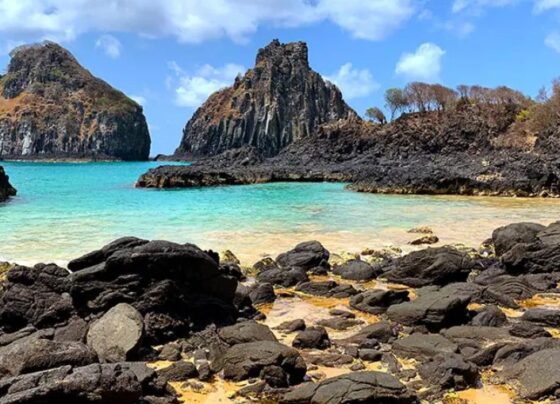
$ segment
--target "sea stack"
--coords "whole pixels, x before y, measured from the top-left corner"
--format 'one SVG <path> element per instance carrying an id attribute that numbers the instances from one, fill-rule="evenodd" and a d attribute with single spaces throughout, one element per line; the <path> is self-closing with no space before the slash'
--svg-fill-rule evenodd
<path id="1" fill-rule="evenodd" d="M 151 143 L 147 124 L 141 106 L 102 80 L 95 77 L 81 65 L 69 51 L 52 42 L 45 42 L 40 44 L 19 47 L 11 52 L 11 59 L 6 74 L 0 77 L 0 158 L 7 159 L 97 159 L 120 160 L 148 160 Z"/>
<path id="2" fill-rule="evenodd" d="M 9 181 L 9 177 L 6 175 L 4 170 L 2 166 L 0 166 L 0 202 L 2 202 L 6 200 L 10 197 L 16 195 L 16 191 L 11 185 Z"/>
<path id="3" fill-rule="evenodd" d="M 304 138 L 313 133 L 321 124 L 358 116 L 345 102 L 338 88 L 324 79 L 309 67 L 307 44 L 303 42 L 283 44 L 274 39 L 269 45 L 258 51 L 255 67 L 251 69 L 243 76 L 238 76 L 234 84 L 211 95 L 208 99 L 195 113 L 184 129 L 182 142 L 174 154 L 178 156 L 209 156 L 218 154 L 230 149 L 246 146 L 253 146 L 266 157 L 277 155 L 280 150 L 294 141 Z"/>

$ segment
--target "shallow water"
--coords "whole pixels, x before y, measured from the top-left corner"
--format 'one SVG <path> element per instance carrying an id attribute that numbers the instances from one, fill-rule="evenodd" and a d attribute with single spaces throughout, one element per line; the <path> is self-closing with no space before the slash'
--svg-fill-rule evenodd
<path id="1" fill-rule="evenodd" d="M 193 242 L 204 248 L 219 250 L 230 248 L 245 263 L 251 263 L 263 254 L 275 254 L 290 248 L 298 242 L 317 238 L 333 251 L 359 251 L 363 248 L 405 244 L 413 238 L 406 230 L 419 225 L 430 225 L 444 243 L 463 242 L 474 245 L 487 238 L 495 227 L 514 221 L 527 220 L 549 223 L 560 217 L 560 200 L 530 200 L 522 199 L 377 195 L 357 193 L 345 190 L 343 184 L 325 183 L 281 183 L 244 186 L 172 190 L 134 189 L 134 183 L 140 174 L 160 163 L 51 163 L 3 162 L 4 166 L 18 192 L 18 196 L 8 203 L 0 204 L 0 259 L 28 263 L 54 261 L 63 264 L 69 260 L 122 236 L 131 235 L 152 239 L 166 239 L 179 242 Z"/>

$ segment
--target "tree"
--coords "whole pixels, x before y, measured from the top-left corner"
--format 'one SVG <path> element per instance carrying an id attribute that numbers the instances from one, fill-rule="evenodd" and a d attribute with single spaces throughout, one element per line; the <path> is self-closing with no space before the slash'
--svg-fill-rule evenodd
<path id="1" fill-rule="evenodd" d="M 385 95 L 386 107 L 390 110 L 391 114 L 391 121 L 394 119 L 396 112 L 403 111 L 409 106 L 409 101 L 406 96 L 405 92 L 401 89 L 397 88 L 390 88 L 386 90 Z"/>
<path id="2" fill-rule="evenodd" d="M 431 84 L 431 89 L 433 100 L 433 102 L 439 110 L 445 110 L 454 103 L 457 99 L 458 94 L 453 90 L 440 84 Z"/>
<path id="3" fill-rule="evenodd" d="M 469 90 L 469 86 L 467 85 L 458 85 L 457 88 L 458 93 L 462 100 L 468 100 Z"/>
<path id="4" fill-rule="evenodd" d="M 386 118 L 383 112 L 377 107 L 372 107 L 367 109 L 365 115 L 373 122 L 377 122 L 383 125 L 384 124 L 386 123 Z"/>
<path id="5" fill-rule="evenodd" d="M 413 106 L 420 112 L 425 112 L 430 110 L 430 105 L 433 98 L 431 88 L 429 84 L 421 82 L 410 82 L 405 88 L 406 97 Z"/>

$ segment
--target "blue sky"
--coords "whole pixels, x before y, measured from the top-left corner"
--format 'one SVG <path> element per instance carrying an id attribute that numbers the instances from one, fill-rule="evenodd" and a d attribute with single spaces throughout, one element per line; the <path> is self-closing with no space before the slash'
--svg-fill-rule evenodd
<path id="1" fill-rule="evenodd" d="M 19 44 L 51 39 L 67 47 L 91 72 L 143 103 L 152 136 L 152 155 L 172 152 L 179 143 L 184 126 L 196 108 L 212 91 L 231 83 L 237 73 L 253 66 L 256 50 L 278 37 L 282 42 L 301 40 L 308 42 L 311 67 L 340 86 L 348 103 L 361 114 L 371 105 L 383 106 L 383 93 L 388 87 L 401 86 L 412 80 L 436 81 L 452 87 L 459 84 L 508 85 L 534 97 L 541 87 L 560 75 L 560 0 L 106 0 L 0 0 L 0 65 L 7 66 L 9 49 Z"/>

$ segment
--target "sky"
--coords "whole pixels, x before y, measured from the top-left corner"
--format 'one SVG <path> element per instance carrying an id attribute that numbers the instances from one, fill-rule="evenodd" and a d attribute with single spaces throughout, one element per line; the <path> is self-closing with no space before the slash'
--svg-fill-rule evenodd
<path id="1" fill-rule="evenodd" d="M 10 49 L 21 44 L 52 40 L 69 49 L 86 68 L 143 105 L 152 137 L 152 154 L 172 153 L 179 144 L 184 126 L 194 112 L 212 92 L 231 84 L 237 74 L 253 66 L 257 50 L 277 37 L 281 42 L 302 41 L 308 42 L 311 67 L 340 87 L 347 102 L 361 115 L 370 106 L 384 107 L 383 95 L 387 88 L 404 86 L 409 81 L 439 82 L 452 88 L 460 84 L 477 84 L 491 87 L 506 85 L 533 96 L 560 74 L 560 0 L 0 0 L 0 66 L 8 66 Z"/>

